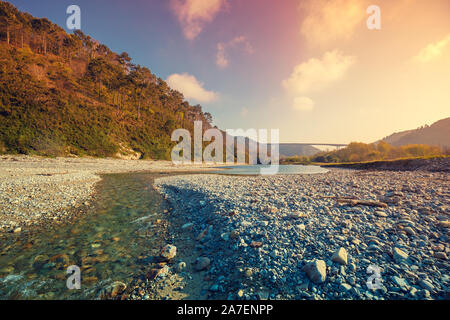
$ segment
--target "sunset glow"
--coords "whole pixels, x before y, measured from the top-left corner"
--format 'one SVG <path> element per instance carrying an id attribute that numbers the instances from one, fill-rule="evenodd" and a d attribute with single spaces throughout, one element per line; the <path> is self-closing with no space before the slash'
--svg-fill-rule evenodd
<path id="1" fill-rule="evenodd" d="M 326 142 L 347 143 L 358 137 L 364 142 L 373 142 L 395 131 L 414 128 L 449 116 L 450 98 L 450 3 L 445 0 L 426 1 L 410 0 L 389 1 L 341 0 L 319 1 L 219 0 L 172 0 L 167 2 L 151 1 L 137 1 L 135 7 L 122 10 L 126 5 L 120 1 L 110 1 L 104 10 L 98 9 L 99 5 L 86 1 L 80 1 L 85 13 L 83 24 L 84 31 L 98 38 L 117 51 L 122 51 L 132 44 L 132 54 L 140 64 L 148 66 L 165 79 L 173 79 L 179 74 L 202 85 L 200 91 L 208 97 L 198 98 L 189 91 L 183 92 L 191 103 L 201 103 L 204 109 L 212 114 L 215 122 L 220 128 L 243 127 L 282 128 L 280 135 L 282 142 L 322 141 Z M 369 30 L 365 24 L 370 15 L 366 11 L 371 4 L 379 5 L 381 14 L 381 30 Z M 20 9 L 33 11 L 42 16 L 49 14 L 30 1 L 13 1 Z M 48 16 L 58 22 L 62 19 L 52 13 Z"/>

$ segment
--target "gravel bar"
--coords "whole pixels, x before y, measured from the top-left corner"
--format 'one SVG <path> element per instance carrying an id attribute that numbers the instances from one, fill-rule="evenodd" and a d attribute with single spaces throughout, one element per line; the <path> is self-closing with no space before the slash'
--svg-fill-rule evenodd
<path id="1" fill-rule="evenodd" d="M 171 214 L 186 221 L 183 227 L 190 231 L 191 239 L 197 243 L 193 254 L 198 255 L 198 263 L 208 258 L 207 267 L 199 269 L 209 281 L 206 290 L 212 299 L 449 299 L 449 269 L 448 255 L 450 181 L 449 173 L 416 171 L 405 172 L 361 171 L 342 169 L 331 169 L 328 173 L 309 175 L 239 176 L 201 174 L 164 177 L 155 180 L 155 188 L 167 198 L 174 210 Z M 337 201 L 339 198 L 362 200 L 377 206 Z"/>
<path id="2" fill-rule="evenodd" d="M 85 211 L 86 207 L 91 205 L 96 183 L 101 180 L 100 174 L 129 172 L 150 171 L 158 172 L 165 171 L 170 172 L 175 171 L 204 170 L 212 166 L 204 165 L 175 165 L 169 161 L 126 160 L 89 158 L 50 158 L 6 155 L 0 157 L 0 232 L 21 232 L 30 227 L 36 226 L 62 223 Z"/>

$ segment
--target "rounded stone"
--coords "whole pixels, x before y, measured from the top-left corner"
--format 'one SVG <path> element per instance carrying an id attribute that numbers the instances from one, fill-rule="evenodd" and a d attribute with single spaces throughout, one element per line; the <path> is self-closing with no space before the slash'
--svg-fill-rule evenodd
<path id="1" fill-rule="evenodd" d="M 201 271 L 207 268 L 210 264 L 210 259 L 206 257 L 200 257 L 196 259 L 195 270 L 200 271 Z"/>
<path id="2" fill-rule="evenodd" d="M 341 247 L 334 253 L 331 259 L 334 263 L 335 262 L 346 266 L 348 257 L 346 249 Z"/>
<path id="3" fill-rule="evenodd" d="M 323 283 L 326 279 L 326 265 L 325 261 L 321 260 L 315 260 L 311 262 L 310 262 L 305 265 L 303 269 L 306 273 L 309 279 L 313 282 L 317 284 L 319 283 Z"/>
<path id="4" fill-rule="evenodd" d="M 172 259 L 176 256 L 177 250 L 177 249 L 175 246 L 168 244 L 162 250 L 160 254 L 161 257 L 167 260 L 171 260 Z"/>

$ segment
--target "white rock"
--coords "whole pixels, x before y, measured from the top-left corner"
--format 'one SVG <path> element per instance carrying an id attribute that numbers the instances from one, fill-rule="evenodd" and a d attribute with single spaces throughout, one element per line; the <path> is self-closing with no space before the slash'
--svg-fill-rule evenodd
<path id="1" fill-rule="evenodd" d="M 317 284 L 319 283 L 323 283 L 326 279 L 326 266 L 325 261 L 321 260 L 315 260 L 311 262 L 310 262 L 305 265 L 303 269 L 306 273 L 309 279 L 313 282 Z"/>
<path id="2" fill-rule="evenodd" d="M 331 259 L 334 262 L 345 265 L 347 264 L 347 253 L 346 249 L 341 247 L 334 253 Z"/>

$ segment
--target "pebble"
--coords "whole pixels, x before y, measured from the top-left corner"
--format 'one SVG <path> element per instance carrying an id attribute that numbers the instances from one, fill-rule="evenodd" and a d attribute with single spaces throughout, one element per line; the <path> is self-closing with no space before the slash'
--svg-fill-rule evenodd
<path id="1" fill-rule="evenodd" d="M 303 270 L 304 270 L 311 281 L 317 284 L 319 283 L 323 283 L 326 279 L 326 266 L 325 261 L 321 260 L 315 260 L 310 262 L 305 265 Z"/>
<path id="2" fill-rule="evenodd" d="M 408 254 L 402 250 L 398 248 L 394 247 L 393 250 L 393 256 L 394 260 L 398 263 L 400 263 L 408 259 Z"/>
<path id="3" fill-rule="evenodd" d="M 332 261 L 340 264 L 345 265 L 347 264 L 347 252 L 345 248 L 340 248 L 332 255 L 331 259 Z"/>
<path id="4" fill-rule="evenodd" d="M 195 264 L 195 269 L 196 271 L 200 271 L 204 270 L 209 267 L 209 266 L 211 262 L 209 258 L 205 257 L 198 257 Z"/>
<path id="5" fill-rule="evenodd" d="M 239 236 L 239 231 L 235 230 L 231 231 L 229 236 L 230 238 L 230 239 L 234 240 L 238 238 Z"/>
<path id="6" fill-rule="evenodd" d="M 403 229 L 408 235 L 415 236 L 416 234 L 416 232 L 410 227 L 406 227 Z"/>
<path id="7" fill-rule="evenodd" d="M 199 249 L 202 255 L 211 258 L 208 275 L 227 275 L 227 281 L 220 284 L 228 295 L 235 297 L 240 290 L 246 291 L 241 298 L 249 299 L 258 298 L 262 287 L 266 286 L 271 298 L 294 299 L 415 299 L 424 297 L 424 291 L 428 290 L 433 298 L 442 299 L 446 296 L 443 277 L 449 268 L 448 260 L 437 258 L 434 254 L 441 252 L 448 256 L 445 246 L 433 247 L 447 242 L 447 228 L 438 222 L 449 220 L 440 209 L 445 203 L 449 186 L 447 173 L 434 173 L 431 179 L 427 172 L 367 171 L 356 171 L 332 169 L 327 174 L 262 176 L 190 175 L 158 178 L 154 183 L 177 207 L 175 212 L 186 212 L 193 224 L 192 232 L 197 235 L 210 225 L 214 227 L 203 240 Z M 391 201 L 385 209 L 361 205 L 354 206 L 338 204 L 333 196 L 347 195 L 364 200 L 380 200 L 387 192 L 392 192 Z M 366 270 L 371 265 L 382 267 L 380 275 L 383 285 L 381 290 L 367 291 L 366 282 L 371 275 Z M 429 279 L 435 290 L 424 289 L 417 291 L 420 279 Z M 207 201 L 204 207 L 199 208 L 199 200 Z M 212 292 L 211 298 L 223 297 Z M 427 208 L 429 213 L 424 215 L 422 208 Z M 229 240 L 224 242 L 226 233 Z"/>
<path id="8" fill-rule="evenodd" d="M 433 291 L 434 290 L 434 286 L 433 285 L 429 280 L 425 279 L 419 281 L 419 286 L 429 291 Z"/>
<path id="9" fill-rule="evenodd" d="M 213 285 L 209 288 L 209 291 L 214 292 L 220 291 L 219 290 L 219 285 L 215 284 Z"/>
<path id="10" fill-rule="evenodd" d="M 193 227 L 194 224 L 192 223 L 187 223 L 181 226 L 183 227 L 180 228 L 184 229 L 187 229 Z"/>
<path id="11" fill-rule="evenodd" d="M 435 258 L 444 260 L 448 260 L 448 258 L 445 252 L 435 252 L 433 255 Z"/>
<path id="12" fill-rule="evenodd" d="M 179 262 L 177 265 L 177 272 L 181 272 L 185 270 L 184 269 L 186 268 L 186 263 L 184 262 Z"/>
<path id="13" fill-rule="evenodd" d="M 388 214 L 383 211 L 381 211 L 377 210 L 376 212 L 375 210 L 375 214 L 380 217 L 388 217 Z"/>
<path id="14" fill-rule="evenodd" d="M 341 292 L 342 291 L 348 291 L 352 289 L 352 286 L 350 284 L 344 283 L 340 285 Z"/>
<path id="15" fill-rule="evenodd" d="M 161 251 L 160 255 L 163 259 L 167 260 L 171 260 L 172 259 L 176 256 L 177 252 L 177 248 L 173 245 L 167 244 Z"/>
<path id="16" fill-rule="evenodd" d="M 262 247 L 263 243 L 260 241 L 253 241 L 250 243 L 250 247 L 254 248 L 258 248 Z"/>
<path id="17" fill-rule="evenodd" d="M 393 276 L 392 279 L 394 282 L 395 283 L 402 288 L 409 288 L 409 286 L 407 280 L 404 279 L 397 276 Z"/>
<path id="18" fill-rule="evenodd" d="M 112 286 L 113 288 L 111 292 L 111 297 L 114 298 L 125 291 L 127 287 L 125 283 L 119 281 L 115 281 Z"/>

